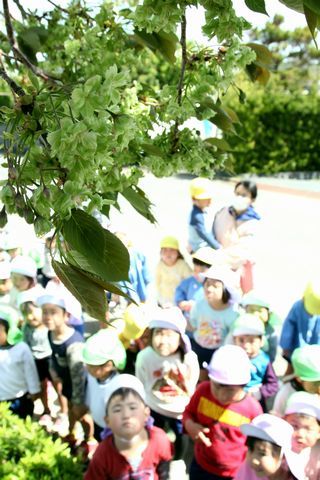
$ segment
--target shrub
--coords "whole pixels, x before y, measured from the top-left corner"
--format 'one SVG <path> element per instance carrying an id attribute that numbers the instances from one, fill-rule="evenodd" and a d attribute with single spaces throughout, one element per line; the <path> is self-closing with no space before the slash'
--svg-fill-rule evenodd
<path id="1" fill-rule="evenodd" d="M 6 403 L 0 403 L 0 480 L 73 480 L 82 478 L 82 467 L 78 460 L 71 457 L 69 448 L 60 439 L 53 441 L 51 437 L 37 424 L 33 422 L 30 418 L 23 420 L 10 412 Z"/>

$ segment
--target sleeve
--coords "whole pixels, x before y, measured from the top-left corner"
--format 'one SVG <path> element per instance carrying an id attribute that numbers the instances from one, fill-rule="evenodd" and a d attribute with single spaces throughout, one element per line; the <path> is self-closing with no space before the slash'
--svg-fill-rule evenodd
<path id="1" fill-rule="evenodd" d="M 213 234 L 213 233 L 207 231 L 205 227 L 204 216 L 203 214 L 199 212 L 199 213 L 192 216 L 192 224 L 197 233 L 199 237 L 205 241 L 208 245 L 215 249 L 219 249 L 221 245 L 220 244 L 216 239 Z"/>
<path id="2" fill-rule="evenodd" d="M 40 392 L 40 382 L 35 362 L 31 351 L 29 347 L 25 344 L 25 348 L 23 354 L 23 365 L 25 377 L 28 388 L 28 392 L 31 394 L 35 394 Z"/>
<path id="3" fill-rule="evenodd" d="M 156 471 L 158 475 L 159 480 L 169 480 L 170 476 L 170 461 L 160 461 L 156 469 Z"/>
<path id="4" fill-rule="evenodd" d="M 283 350 L 289 350 L 291 353 L 294 349 L 295 339 L 297 335 L 297 311 L 296 313 L 297 307 L 297 302 L 292 307 L 287 316 L 284 322 L 282 329 L 280 340 L 280 345 Z"/>
<path id="5" fill-rule="evenodd" d="M 105 450 L 103 441 L 98 447 L 93 456 L 90 462 L 89 467 L 84 476 L 84 480 L 111 480 L 111 478 L 107 472 L 107 466 L 105 460 L 107 456 L 106 448 Z"/>
<path id="6" fill-rule="evenodd" d="M 198 320 L 198 310 L 199 312 L 198 306 L 198 302 L 196 302 L 191 309 L 190 313 L 189 322 L 190 326 L 195 330 L 197 326 Z"/>
<path id="7" fill-rule="evenodd" d="M 142 272 L 143 276 L 146 286 L 152 281 L 152 275 L 147 259 L 144 255 L 141 255 L 142 268 Z"/>
<path id="8" fill-rule="evenodd" d="M 260 389 L 262 399 L 265 400 L 273 396 L 275 396 L 279 389 L 279 387 L 278 380 L 272 365 L 270 362 L 267 367 L 265 375 L 262 381 L 262 385 Z"/>
<path id="9" fill-rule="evenodd" d="M 79 342 L 75 342 L 68 347 L 66 352 L 67 356 L 67 362 L 70 372 L 72 383 L 72 403 L 76 405 L 81 405 L 85 404 L 85 391 L 86 375 L 84 365 L 82 359 L 82 352 L 83 344 Z"/>
<path id="10" fill-rule="evenodd" d="M 197 355 L 192 351 L 185 355 L 185 362 L 184 362 L 189 371 L 189 376 L 187 379 L 188 389 L 190 393 L 193 393 L 196 387 L 196 386 L 199 379 L 200 370 Z"/>
<path id="11" fill-rule="evenodd" d="M 187 420 L 191 420 L 195 422 L 198 422 L 197 415 L 197 409 L 202 390 L 201 387 L 201 383 L 200 385 L 195 392 L 191 398 L 189 404 L 187 405 L 183 414 L 182 422 L 184 427 Z"/>
<path id="12" fill-rule="evenodd" d="M 175 291 L 175 297 L 174 301 L 176 305 L 179 305 L 180 302 L 185 301 L 187 300 L 186 291 L 185 285 L 186 287 L 186 282 L 184 279 L 177 287 Z"/>

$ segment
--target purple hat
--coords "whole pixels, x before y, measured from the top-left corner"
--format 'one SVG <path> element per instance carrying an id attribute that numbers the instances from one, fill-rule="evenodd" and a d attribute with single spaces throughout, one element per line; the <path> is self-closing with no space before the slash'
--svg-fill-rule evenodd
<path id="1" fill-rule="evenodd" d="M 151 319 L 148 325 L 150 329 L 157 328 L 171 329 L 179 333 L 181 337 L 184 347 L 185 354 L 191 350 L 191 346 L 190 341 L 188 337 L 185 333 L 186 327 L 186 320 L 180 309 L 176 307 L 163 308 L 165 309 L 158 308 L 154 310 L 151 314 Z"/>
<path id="2" fill-rule="evenodd" d="M 210 379 L 218 383 L 228 385 L 245 385 L 250 381 L 251 375 L 251 363 L 247 354 L 241 347 L 234 345 L 226 345 L 219 348 L 213 355 L 208 365 L 205 361 L 202 366 L 208 370 L 208 374 Z"/>

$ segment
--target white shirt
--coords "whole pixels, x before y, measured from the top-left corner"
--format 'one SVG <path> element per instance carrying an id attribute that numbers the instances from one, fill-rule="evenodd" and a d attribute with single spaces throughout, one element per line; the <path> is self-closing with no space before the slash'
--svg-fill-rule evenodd
<path id="1" fill-rule="evenodd" d="M 114 378 L 115 375 L 110 376 L 105 382 L 101 383 L 98 382 L 97 379 L 88 373 L 87 377 L 86 398 L 85 402 L 89 409 L 92 417 L 95 423 L 102 428 L 106 428 L 106 424 L 104 418 L 106 414 L 105 410 L 106 410 L 105 400 L 107 391 L 108 391 L 110 380 Z"/>
<path id="2" fill-rule="evenodd" d="M 40 385 L 39 378 L 34 359 L 31 351 L 28 345 L 24 342 L 21 342 L 9 348 L 0 348 L 0 401 L 10 400 L 21 397 L 28 392 L 31 394 L 37 394 L 40 390 Z"/>

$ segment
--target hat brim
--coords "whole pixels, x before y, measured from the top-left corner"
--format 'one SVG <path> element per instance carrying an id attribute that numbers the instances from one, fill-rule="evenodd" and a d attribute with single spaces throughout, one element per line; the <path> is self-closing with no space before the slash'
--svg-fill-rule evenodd
<path id="1" fill-rule="evenodd" d="M 277 444 L 277 442 L 269 435 L 263 430 L 251 424 L 245 424 L 240 426 L 240 429 L 243 434 L 250 437 L 258 438 L 258 439 L 270 442 Z"/>

